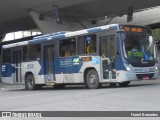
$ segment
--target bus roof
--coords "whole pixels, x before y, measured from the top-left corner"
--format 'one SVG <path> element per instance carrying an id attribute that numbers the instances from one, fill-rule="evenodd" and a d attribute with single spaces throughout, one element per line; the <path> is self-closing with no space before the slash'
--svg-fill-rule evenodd
<path id="1" fill-rule="evenodd" d="M 56 40 L 63 39 L 76 36 L 87 34 L 90 34 L 98 32 L 105 30 L 112 29 L 117 29 L 118 31 L 119 27 L 118 26 L 120 25 L 116 24 L 111 24 L 109 25 L 108 25 L 97 27 L 86 29 L 77 31 L 69 32 L 61 32 L 48 34 L 36 37 L 35 37 L 31 40 L 20 42 L 13 43 L 11 44 L 4 45 L 1 47 L 5 49 L 8 48 L 20 46 L 27 45 L 37 44 L 51 40 Z"/>

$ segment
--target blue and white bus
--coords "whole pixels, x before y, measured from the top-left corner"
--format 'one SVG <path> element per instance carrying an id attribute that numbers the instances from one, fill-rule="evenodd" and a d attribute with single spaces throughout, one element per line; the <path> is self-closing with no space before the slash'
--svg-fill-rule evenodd
<path id="1" fill-rule="evenodd" d="M 61 87 L 67 84 L 84 84 L 85 88 L 95 89 L 101 86 L 101 84 L 106 83 L 113 84 L 117 83 L 121 86 L 127 86 L 131 81 L 138 80 L 146 80 L 155 79 L 158 77 L 157 58 L 157 51 L 155 42 L 152 36 L 151 30 L 147 27 L 140 26 L 112 24 L 78 31 L 70 32 L 62 32 L 44 35 L 35 37 L 31 40 L 3 45 L 2 48 L 2 66 L 1 78 L 3 82 L 13 84 L 20 83 L 25 84 L 27 90 L 31 90 L 39 88 L 45 85 L 61 86 Z"/>

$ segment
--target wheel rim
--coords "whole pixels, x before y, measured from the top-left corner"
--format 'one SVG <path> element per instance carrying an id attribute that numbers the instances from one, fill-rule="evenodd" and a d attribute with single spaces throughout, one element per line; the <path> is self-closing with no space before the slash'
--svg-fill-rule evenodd
<path id="1" fill-rule="evenodd" d="M 89 77 L 89 81 L 91 84 L 92 85 L 96 85 L 97 81 L 96 75 L 95 74 L 91 74 Z"/>
<path id="2" fill-rule="evenodd" d="M 30 77 L 28 81 L 28 86 L 31 88 L 33 85 L 33 81 Z"/>

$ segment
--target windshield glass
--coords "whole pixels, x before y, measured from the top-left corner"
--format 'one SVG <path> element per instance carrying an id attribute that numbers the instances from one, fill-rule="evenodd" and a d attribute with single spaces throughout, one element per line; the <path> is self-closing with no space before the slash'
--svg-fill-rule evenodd
<path id="1" fill-rule="evenodd" d="M 151 34 L 152 33 L 143 33 L 129 32 L 125 32 L 125 38 L 124 36 L 123 46 L 124 54 L 127 59 L 129 63 L 130 64 L 135 67 L 146 66 L 153 66 L 155 62 L 156 57 L 155 53 L 156 55 L 155 48 L 155 43 Z"/>

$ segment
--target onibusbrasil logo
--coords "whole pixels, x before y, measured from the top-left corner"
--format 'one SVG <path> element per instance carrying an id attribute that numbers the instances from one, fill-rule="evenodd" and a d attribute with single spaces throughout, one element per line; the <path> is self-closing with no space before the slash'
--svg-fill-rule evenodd
<path id="1" fill-rule="evenodd" d="M 80 58 L 74 58 L 73 60 L 73 64 L 79 64 Z"/>

